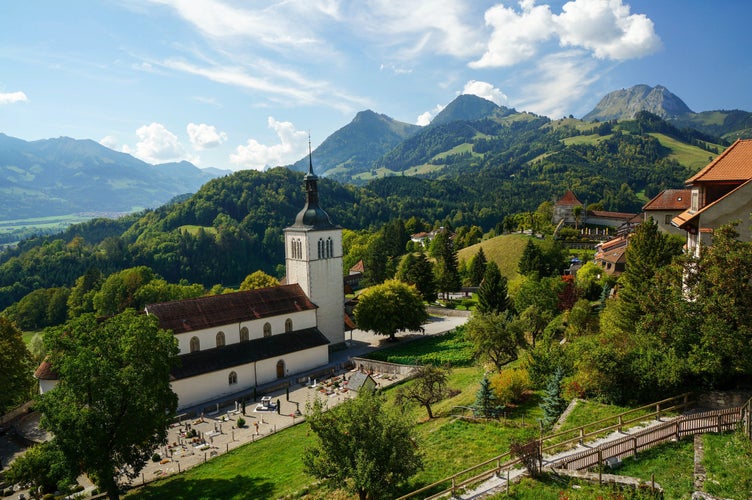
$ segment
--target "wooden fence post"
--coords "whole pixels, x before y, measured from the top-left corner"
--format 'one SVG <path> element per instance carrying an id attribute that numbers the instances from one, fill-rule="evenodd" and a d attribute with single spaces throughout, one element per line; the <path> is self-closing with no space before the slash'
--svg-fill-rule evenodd
<path id="1" fill-rule="evenodd" d="M 455 495 L 455 491 L 456 485 L 455 476 L 453 476 L 451 480 L 452 484 L 451 489 L 451 496 L 454 497 Z"/>
<path id="2" fill-rule="evenodd" d="M 584 427 L 580 427 L 579 430 L 579 445 L 583 445 L 584 437 Z"/>
<path id="3" fill-rule="evenodd" d="M 598 452 L 598 473 L 599 485 L 602 485 L 602 451 L 599 447 Z"/>
<path id="4" fill-rule="evenodd" d="M 660 403 L 657 403 L 656 406 L 656 420 L 660 421 L 661 415 L 661 407 Z"/>
<path id="5" fill-rule="evenodd" d="M 623 417 L 624 416 L 620 415 L 618 417 L 618 431 L 620 432 L 622 431 L 623 421 Z"/>

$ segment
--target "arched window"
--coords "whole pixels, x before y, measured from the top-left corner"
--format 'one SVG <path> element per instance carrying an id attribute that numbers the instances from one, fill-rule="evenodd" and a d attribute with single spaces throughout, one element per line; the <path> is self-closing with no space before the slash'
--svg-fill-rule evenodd
<path id="1" fill-rule="evenodd" d="M 225 345 L 225 336 L 224 332 L 220 331 L 216 334 L 216 347 L 220 347 Z"/>
<path id="2" fill-rule="evenodd" d="M 294 331 L 293 330 L 293 324 L 292 319 L 288 318 L 287 318 L 285 322 L 285 331 L 286 333 Z"/>
<path id="3" fill-rule="evenodd" d="M 272 331 L 270 323 L 269 324 L 268 322 L 264 324 L 263 329 L 263 336 L 265 337 L 269 337 L 272 335 Z"/>
<path id="4" fill-rule="evenodd" d="M 195 352 L 200 350 L 200 343 L 199 338 L 195 336 L 191 338 L 190 343 L 190 352 Z"/>
<path id="5" fill-rule="evenodd" d="M 277 377 L 278 378 L 284 378 L 285 374 L 285 364 L 284 360 L 279 360 L 276 367 Z"/>
<path id="6" fill-rule="evenodd" d="M 320 238 L 318 241 L 318 258 L 320 259 L 324 258 L 324 240 Z"/>
<path id="7" fill-rule="evenodd" d="M 244 326 L 240 330 L 240 341 L 243 342 L 249 341 L 249 332 L 248 328 Z"/>
<path id="8" fill-rule="evenodd" d="M 334 253 L 333 250 L 333 241 L 331 237 L 330 236 L 327 240 L 326 245 L 326 254 L 327 258 L 332 258 Z"/>
<path id="9" fill-rule="evenodd" d="M 237 373 L 233 371 L 229 373 L 228 380 L 228 384 L 231 385 L 237 384 Z"/>

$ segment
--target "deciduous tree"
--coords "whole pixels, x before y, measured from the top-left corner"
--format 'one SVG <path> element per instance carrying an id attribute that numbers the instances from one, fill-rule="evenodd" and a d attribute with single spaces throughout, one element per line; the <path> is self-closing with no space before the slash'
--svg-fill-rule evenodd
<path id="1" fill-rule="evenodd" d="M 524 343 L 524 333 L 517 319 L 507 311 L 503 313 L 477 314 L 472 316 L 466 325 L 466 335 L 473 345 L 476 356 L 480 359 L 491 362 L 498 371 L 506 364 L 518 358 L 518 350 Z"/>
<path id="2" fill-rule="evenodd" d="M 21 333 L 8 318 L 0 315 L 0 368 L 0 414 L 26 399 L 30 395 L 29 391 L 33 381 L 31 356 L 23 340 Z"/>
<path id="3" fill-rule="evenodd" d="M 303 462 L 306 471 L 315 477 L 330 481 L 336 488 L 343 488 L 358 495 L 361 500 L 369 498 L 392 498 L 395 487 L 422 468 L 422 457 L 416 445 L 412 423 L 395 408 L 389 408 L 378 394 L 363 393 L 356 398 L 327 411 L 324 403 L 317 399 L 308 408 L 307 421 L 317 438 L 317 443 L 305 451 Z"/>
<path id="4" fill-rule="evenodd" d="M 273 277 L 260 270 L 257 270 L 246 277 L 241 284 L 239 289 L 242 291 L 247 290 L 252 290 L 280 285 L 279 281 Z"/>
<path id="5" fill-rule="evenodd" d="M 396 397 L 397 404 L 403 404 L 409 401 L 415 402 L 426 408 L 429 420 L 433 418 L 432 405 L 439 402 L 447 396 L 447 383 L 450 370 L 447 368 L 438 367 L 434 365 L 421 365 L 416 368 L 412 381 L 406 385 L 398 389 Z"/>
<path id="6" fill-rule="evenodd" d="M 380 335 L 388 335 L 392 341 L 398 331 L 415 331 L 419 330 L 428 317 L 421 295 L 415 287 L 398 280 L 388 280 L 382 284 L 374 286 L 361 293 L 358 298 L 358 303 L 354 310 L 355 321 L 359 328 L 366 330 L 371 330 Z"/>
<path id="7" fill-rule="evenodd" d="M 177 342 L 172 333 L 158 328 L 156 318 L 128 310 L 122 314 L 100 322 L 91 314 L 82 315 L 63 326 L 48 331 L 45 338 L 48 350 L 48 359 L 60 380 L 56 387 L 40 396 L 36 408 L 43 413 L 41 425 L 54 434 L 55 445 L 59 447 L 69 465 L 90 475 L 109 498 L 119 498 L 119 477 L 134 478 L 157 447 L 166 441 L 168 427 L 177 406 L 177 397 L 170 387 L 170 371 L 178 353 Z"/>

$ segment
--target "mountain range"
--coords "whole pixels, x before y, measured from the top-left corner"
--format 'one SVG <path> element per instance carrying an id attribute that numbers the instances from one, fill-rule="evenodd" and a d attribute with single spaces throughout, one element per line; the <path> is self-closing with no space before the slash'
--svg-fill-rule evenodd
<path id="1" fill-rule="evenodd" d="M 557 120 L 501 106 L 473 95 L 461 95 L 449 104 L 425 127 L 405 123 L 371 110 L 359 111 L 352 121 L 325 139 L 313 153 L 315 171 L 320 176 L 348 184 L 364 185 L 375 179 L 396 175 L 441 180 L 461 180 L 467 176 L 496 169 L 513 176 L 530 161 L 549 160 L 560 157 L 552 154 L 582 142 L 594 142 L 616 123 L 633 121 L 641 113 L 648 112 L 672 128 L 674 140 L 693 143 L 692 155 L 675 155 L 675 159 L 686 168 L 695 169 L 707 162 L 707 154 L 739 137 L 752 137 L 752 113 L 739 110 L 694 112 L 679 98 L 662 86 L 638 85 L 609 93 L 581 121 L 573 118 Z M 151 165 L 126 154 L 111 150 L 93 141 L 61 138 L 28 142 L 0 134 L 0 221 L 81 212 L 128 212 L 161 205 L 177 195 L 194 192 L 211 178 L 230 173 L 214 169 L 200 169 L 187 162 Z M 309 159 L 307 155 L 287 168 L 305 172 Z M 663 147 L 671 149 L 664 135 L 656 136 Z M 695 135 L 679 132 L 694 129 Z"/>

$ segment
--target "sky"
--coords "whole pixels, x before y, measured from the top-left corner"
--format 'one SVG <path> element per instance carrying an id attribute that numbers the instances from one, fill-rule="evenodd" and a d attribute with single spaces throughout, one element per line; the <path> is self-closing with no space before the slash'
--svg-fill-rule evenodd
<path id="1" fill-rule="evenodd" d="M 0 133 L 26 140 L 66 137 L 94 140 L 153 164 L 187 160 L 198 166 L 235 170 L 265 168 L 293 163 L 307 154 L 309 135 L 314 149 L 330 135 L 350 122 L 358 111 L 369 109 L 403 122 L 424 125 L 459 94 L 475 94 L 505 106 L 555 118 L 571 115 L 582 118 L 607 92 L 640 84 L 665 86 L 696 112 L 719 109 L 752 110 L 752 62 L 747 48 L 752 5 L 748 0 L 533 0 L 511 1 L 461 0 L 37 0 L 4 2 L 0 14 Z"/>

